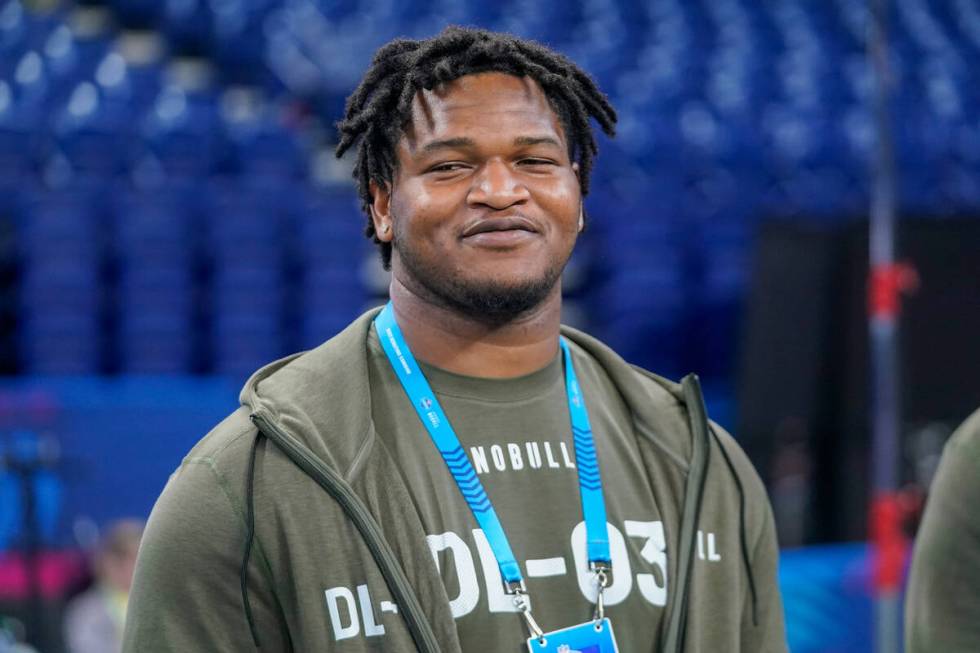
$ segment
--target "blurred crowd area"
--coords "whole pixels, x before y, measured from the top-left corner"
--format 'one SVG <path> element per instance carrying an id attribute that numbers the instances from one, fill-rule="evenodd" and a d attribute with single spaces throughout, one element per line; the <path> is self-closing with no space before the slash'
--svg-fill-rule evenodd
<path id="1" fill-rule="evenodd" d="M 632 362 L 673 378 L 694 370 L 702 376 L 712 416 L 739 436 L 768 485 L 784 545 L 861 540 L 865 535 L 868 423 L 866 318 L 867 224 L 880 122 L 874 117 L 876 79 L 868 58 L 869 3 L 855 0 L 582 0 L 571 2 L 456 0 L 0 0 L 0 615 L 18 613 L 20 626 L 63 632 L 24 602 L 34 578 L 60 616 L 66 593 L 86 572 L 84 533 L 127 515 L 145 515 L 183 452 L 235 405 L 235 388 L 262 363 L 328 339 L 362 311 L 385 300 L 387 283 L 352 187 L 349 160 L 334 158 L 334 124 L 377 47 L 396 36 L 426 37 L 451 24 L 473 25 L 532 37 L 566 54 L 594 76 L 619 113 L 618 136 L 602 138 L 587 207 L 588 225 L 564 278 L 566 321 L 596 334 Z M 922 495 L 950 429 L 980 403 L 977 339 L 980 314 L 980 4 L 975 0 L 895 0 L 887 5 L 888 86 L 901 250 L 917 268 L 921 283 L 903 319 L 903 478 Z M 866 586 L 854 567 L 864 552 L 792 562 L 783 585 L 794 651 L 859 651 L 868 635 Z M 826 624 L 853 620 L 831 643 Z M 40 648 L 61 651 L 60 634 Z"/>
<path id="2" fill-rule="evenodd" d="M 94 525 L 84 535 L 86 548 L 72 557 L 39 556 L 35 577 L 18 578 L 6 560 L 0 567 L 0 575 L 4 582 L 0 596 L 0 653 L 32 653 L 62 651 L 69 653 L 116 653 L 121 650 L 122 635 L 137 554 L 143 531 L 143 521 L 135 519 L 126 519 L 107 523 L 102 533 Z M 15 585 L 21 585 L 17 604 L 10 610 Z"/>

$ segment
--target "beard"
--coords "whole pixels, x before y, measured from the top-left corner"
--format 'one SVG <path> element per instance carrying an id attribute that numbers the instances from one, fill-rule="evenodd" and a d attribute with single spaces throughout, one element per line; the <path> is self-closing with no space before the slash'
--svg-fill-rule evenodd
<path id="1" fill-rule="evenodd" d="M 424 257 L 408 243 L 409 239 L 396 232 L 396 237 L 393 245 L 403 267 L 414 282 L 413 290 L 421 295 L 428 301 L 462 315 L 471 320 L 490 327 L 498 327 L 514 321 L 538 306 L 548 297 L 558 282 L 568 258 L 550 261 L 544 271 L 537 276 L 511 281 L 490 278 L 477 280 L 467 278 L 456 271 L 439 266 L 437 262 Z"/>

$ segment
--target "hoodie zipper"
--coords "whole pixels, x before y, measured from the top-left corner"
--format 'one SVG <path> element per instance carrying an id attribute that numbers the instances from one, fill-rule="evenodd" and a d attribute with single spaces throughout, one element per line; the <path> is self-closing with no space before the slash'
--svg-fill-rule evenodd
<path id="1" fill-rule="evenodd" d="M 423 653 L 440 653 L 440 648 L 434 633 L 410 584 L 393 551 L 385 539 L 379 526 L 367 508 L 346 481 L 334 470 L 323 464 L 314 454 L 262 414 L 255 412 L 250 417 L 254 424 L 283 450 L 290 459 L 337 501 L 359 531 L 394 595 L 398 605 L 419 651 Z"/>

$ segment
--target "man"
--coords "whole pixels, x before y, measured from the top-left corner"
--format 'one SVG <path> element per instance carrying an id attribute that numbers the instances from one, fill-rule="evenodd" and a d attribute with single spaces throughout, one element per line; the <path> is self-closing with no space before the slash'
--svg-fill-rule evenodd
<path id="1" fill-rule="evenodd" d="M 468 651 L 673 651 L 785 651 L 782 611 L 776 583 L 777 544 L 765 491 L 737 444 L 707 420 L 695 378 L 680 386 L 631 367 L 598 341 L 560 325 L 560 276 L 584 223 L 582 201 L 596 148 L 589 117 L 611 134 L 616 114 L 591 80 L 569 60 L 532 42 L 477 30 L 450 28 L 431 40 L 396 40 L 381 49 L 347 106 L 338 155 L 359 141 L 355 172 L 372 235 L 392 273 L 389 306 L 367 314 L 318 349 L 271 364 L 254 375 L 242 392 L 242 407 L 193 448 L 155 506 L 140 557 L 125 650 Z"/>
<path id="2" fill-rule="evenodd" d="M 906 602 L 906 649 L 908 653 L 923 653 L 937 651 L 952 653 L 980 651 L 980 522 L 977 517 L 977 507 L 980 503 L 980 409 L 953 434 L 946 446 L 931 488 L 926 508 L 916 541 Z"/>

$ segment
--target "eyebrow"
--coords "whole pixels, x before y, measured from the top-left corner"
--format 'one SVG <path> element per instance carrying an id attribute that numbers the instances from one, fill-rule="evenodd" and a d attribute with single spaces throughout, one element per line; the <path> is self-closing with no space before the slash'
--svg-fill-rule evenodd
<path id="1" fill-rule="evenodd" d="M 448 149 L 470 149 L 476 147 L 476 143 L 473 139 L 466 137 L 452 138 L 432 141 L 428 143 L 421 148 L 423 153 L 430 153 L 436 151 Z M 554 137 L 548 136 L 519 136 L 512 141 L 515 146 L 520 146 L 524 147 L 542 144 L 549 144 L 561 147 L 560 144 Z"/>
<path id="2" fill-rule="evenodd" d="M 561 145 L 554 137 L 548 136 L 537 136 L 531 137 L 527 136 L 515 137 L 514 144 L 518 146 L 530 146 L 542 144 L 551 144 L 560 147 Z"/>
<path id="3" fill-rule="evenodd" d="M 446 149 L 465 149 L 475 147 L 475 141 L 466 137 L 453 138 L 433 141 L 423 146 L 422 151 L 425 153 Z"/>

